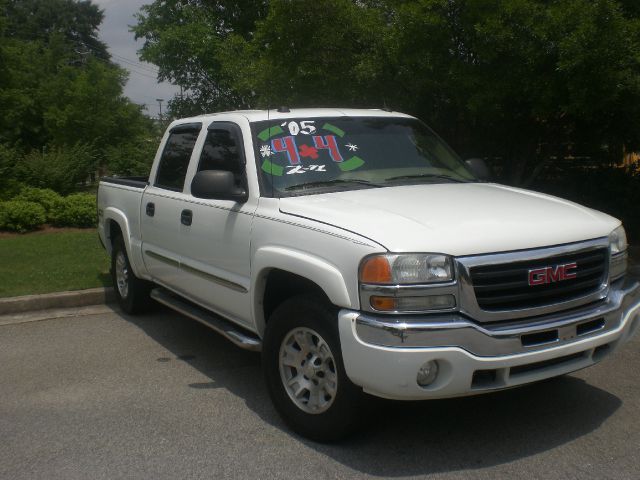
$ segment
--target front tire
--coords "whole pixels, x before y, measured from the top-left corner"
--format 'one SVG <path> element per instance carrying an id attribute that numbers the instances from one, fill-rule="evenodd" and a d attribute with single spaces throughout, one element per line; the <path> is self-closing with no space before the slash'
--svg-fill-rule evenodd
<path id="1" fill-rule="evenodd" d="M 112 279 L 117 300 L 120 306 L 126 313 L 133 314 L 140 313 L 148 309 L 151 300 L 149 296 L 152 284 L 135 276 L 131 267 L 122 237 L 118 236 L 114 241 L 111 259 L 111 269 Z"/>
<path id="2" fill-rule="evenodd" d="M 269 394 L 276 409 L 288 426 L 297 433 L 310 439 L 322 442 L 337 440 L 352 432 L 357 427 L 363 394 L 360 388 L 353 384 L 347 376 L 343 364 L 337 325 L 337 309 L 325 301 L 313 295 L 301 295 L 285 301 L 274 312 L 269 319 L 263 342 L 263 371 Z"/>

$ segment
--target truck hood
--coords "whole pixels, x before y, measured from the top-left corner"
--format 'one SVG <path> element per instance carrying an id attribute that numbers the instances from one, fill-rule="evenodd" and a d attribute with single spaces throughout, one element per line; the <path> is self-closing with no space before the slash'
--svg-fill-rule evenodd
<path id="1" fill-rule="evenodd" d="M 387 187 L 284 198 L 280 200 L 280 212 L 336 226 L 372 240 L 393 252 L 425 252 L 444 253 L 457 256 L 507 251 L 557 245 L 606 236 L 621 223 L 611 216 L 556 197 L 495 184 L 475 183 L 458 184 L 436 184 Z"/>

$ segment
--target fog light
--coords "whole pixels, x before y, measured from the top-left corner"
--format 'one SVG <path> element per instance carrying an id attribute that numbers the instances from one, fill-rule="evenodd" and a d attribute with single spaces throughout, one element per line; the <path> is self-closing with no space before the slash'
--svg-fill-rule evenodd
<path id="1" fill-rule="evenodd" d="M 437 377 L 439 368 L 437 361 L 432 360 L 423 364 L 418 371 L 417 376 L 417 382 L 421 387 L 425 387 L 433 383 Z"/>

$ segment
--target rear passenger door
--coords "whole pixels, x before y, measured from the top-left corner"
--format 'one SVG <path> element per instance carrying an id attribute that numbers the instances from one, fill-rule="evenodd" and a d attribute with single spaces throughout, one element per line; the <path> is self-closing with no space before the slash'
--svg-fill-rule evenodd
<path id="1" fill-rule="evenodd" d="M 194 301 L 239 323 L 250 325 L 250 299 L 248 293 L 250 282 L 250 244 L 252 220 L 257 204 L 257 192 L 249 192 L 249 199 L 244 204 L 230 200 L 202 199 L 191 196 L 184 207 L 192 212 L 191 224 L 181 226 L 181 241 L 179 247 L 181 284 L 189 286 L 189 295 Z M 208 127 L 197 165 L 192 174 L 205 170 L 221 170 L 233 172 L 237 186 L 248 190 L 243 132 L 238 124 L 226 121 L 215 121 Z M 188 185 L 186 191 L 191 191 Z"/>
<path id="2" fill-rule="evenodd" d="M 155 175 L 143 196 L 140 213 L 143 257 L 147 270 L 156 282 L 174 289 L 180 289 L 179 262 L 179 254 L 181 242 L 181 213 L 184 208 L 184 199 L 189 196 L 184 193 L 185 181 L 189 164 L 195 149 L 202 125 L 198 122 L 176 126 L 169 131 L 167 139 L 155 171 Z"/>

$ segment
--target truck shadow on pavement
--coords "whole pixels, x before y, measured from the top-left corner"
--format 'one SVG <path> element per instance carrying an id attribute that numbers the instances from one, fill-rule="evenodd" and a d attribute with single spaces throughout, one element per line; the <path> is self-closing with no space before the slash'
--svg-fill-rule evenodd
<path id="1" fill-rule="evenodd" d="M 354 436 L 337 444 L 318 444 L 299 437 L 289 431 L 272 407 L 262 379 L 259 355 L 239 349 L 215 333 L 194 321 L 159 307 L 155 314 L 132 317 L 119 312 L 121 317 L 135 325 L 174 355 L 173 359 L 158 357 L 159 362 L 174 360 L 184 361 L 211 380 L 198 383 L 185 383 L 185 388 L 202 389 L 225 389 L 243 400 L 247 407 L 266 423 L 265 428 L 275 428 L 291 439 L 350 468 L 373 476 L 392 477 L 474 469 L 503 464 L 553 449 L 573 441 L 595 430 L 622 406 L 619 398 L 576 377 L 567 376 L 521 388 L 472 397 L 422 402 L 395 402 L 372 398 L 371 411 L 366 415 L 364 428 Z"/>

